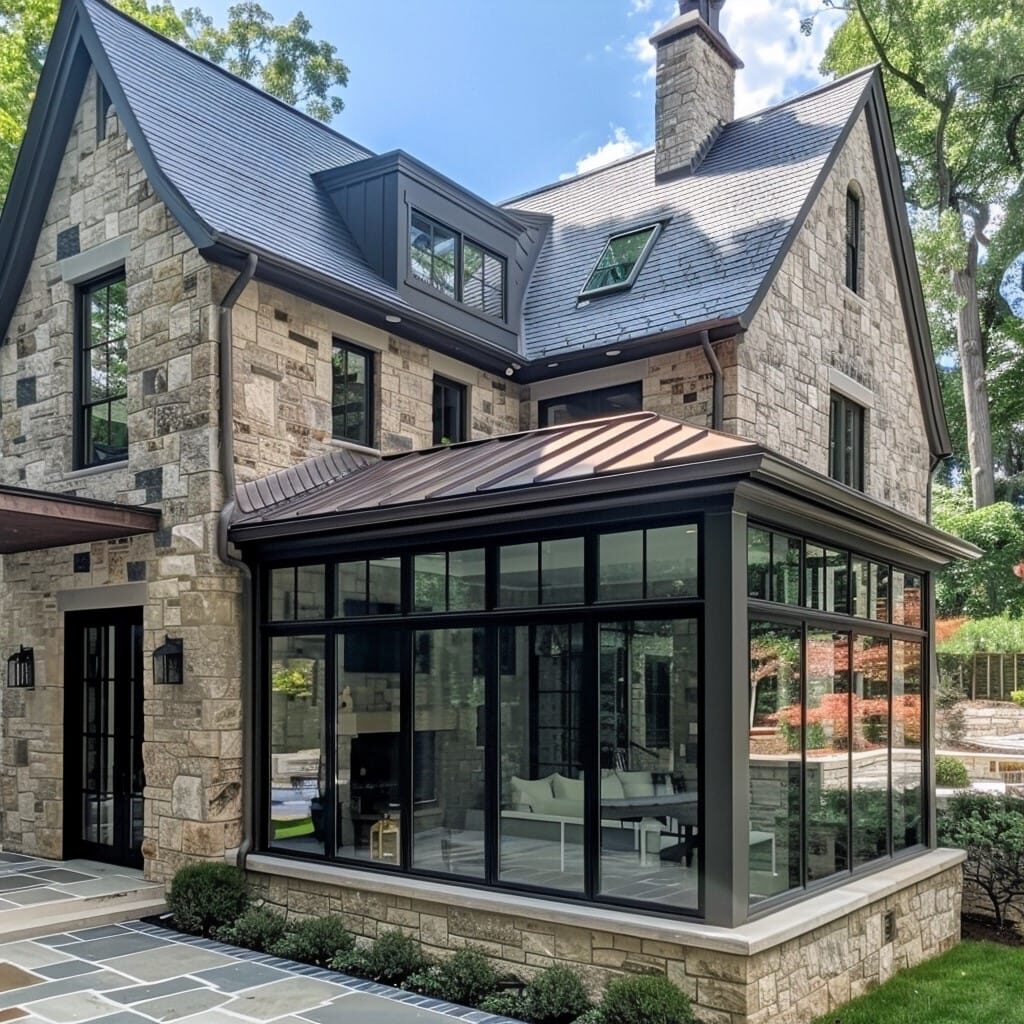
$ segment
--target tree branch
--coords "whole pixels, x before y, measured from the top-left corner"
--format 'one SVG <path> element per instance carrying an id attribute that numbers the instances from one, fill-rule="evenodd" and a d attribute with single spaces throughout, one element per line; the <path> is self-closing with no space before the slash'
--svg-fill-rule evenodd
<path id="1" fill-rule="evenodd" d="M 912 91 L 927 102 L 935 105 L 933 100 L 929 97 L 925 85 L 910 74 L 897 67 L 893 64 L 885 50 L 883 43 L 865 11 L 861 0 L 855 0 L 856 8 L 883 67 L 910 87 Z"/>

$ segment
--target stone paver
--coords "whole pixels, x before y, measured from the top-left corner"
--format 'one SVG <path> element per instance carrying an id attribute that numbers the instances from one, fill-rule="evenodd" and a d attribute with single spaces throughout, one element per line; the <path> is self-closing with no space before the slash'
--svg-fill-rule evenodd
<path id="1" fill-rule="evenodd" d="M 202 939 L 190 938 L 145 922 L 132 922 L 121 925 L 102 926 L 0 945 L 0 1020 L 46 1021 L 55 1024 L 85 1021 L 95 1024 L 131 1024 L 184 1021 L 209 1024 L 439 1024 L 456 1019 L 482 1024 L 510 1024 L 503 1018 L 455 1007 L 438 1001 Z"/>

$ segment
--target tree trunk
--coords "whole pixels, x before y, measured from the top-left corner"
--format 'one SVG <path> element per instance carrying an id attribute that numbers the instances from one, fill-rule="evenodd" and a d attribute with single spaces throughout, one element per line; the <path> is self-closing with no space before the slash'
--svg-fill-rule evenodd
<path id="1" fill-rule="evenodd" d="M 953 272 L 952 281 L 954 291 L 961 300 L 957 324 L 957 338 L 965 406 L 968 450 L 974 506 L 979 509 L 995 502 L 994 479 L 994 464 L 985 359 L 982 342 L 977 280 L 978 244 L 976 237 L 972 237 L 968 245 L 968 254 L 965 267 Z"/>

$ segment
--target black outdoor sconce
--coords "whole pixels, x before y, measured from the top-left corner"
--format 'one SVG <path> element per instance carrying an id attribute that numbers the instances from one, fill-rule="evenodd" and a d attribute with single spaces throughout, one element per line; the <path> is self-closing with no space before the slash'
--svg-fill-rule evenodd
<path id="1" fill-rule="evenodd" d="M 20 646 L 19 651 L 10 656 L 7 662 L 7 687 L 14 688 L 34 689 L 34 654 L 33 649 Z"/>
<path id="2" fill-rule="evenodd" d="M 159 684 L 183 684 L 183 640 L 179 638 L 175 639 L 165 636 L 165 643 L 154 650 L 153 655 L 154 683 Z"/>

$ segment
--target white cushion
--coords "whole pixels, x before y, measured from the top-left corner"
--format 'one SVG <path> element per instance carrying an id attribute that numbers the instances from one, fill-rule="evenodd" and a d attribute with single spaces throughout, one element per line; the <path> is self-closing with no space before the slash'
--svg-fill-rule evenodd
<path id="1" fill-rule="evenodd" d="M 616 773 L 621 783 L 625 796 L 638 798 L 651 797 L 655 795 L 655 785 L 650 772 L 637 771 L 629 772 L 620 771 Z"/>
<path id="2" fill-rule="evenodd" d="M 582 778 L 574 779 L 563 776 L 556 772 L 551 778 L 551 786 L 554 797 L 558 799 L 568 799 L 577 801 L 582 805 L 584 798 L 584 782 Z"/>
<path id="3" fill-rule="evenodd" d="M 626 795 L 621 781 L 617 775 L 609 769 L 602 772 L 601 795 L 602 799 L 621 799 Z"/>
<path id="4" fill-rule="evenodd" d="M 547 815 L 568 820 L 582 820 L 583 814 L 582 801 L 571 799 L 550 798 L 546 800 L 539 800 L 532 808 L 533 813 L 541 815 Z"/>
<path id="5" fill-rule="evenodd" d="M 553 798 L 552 783 L 553 776 L 548 776 L 544 778 L 535 780 L 524 779 L 514 776 L 510 780 L 510 784 L 513 794 L 513 802 L 517 804 L 524 804 L 536 809 L 536 805 L 541 802 L 549 801 Z"/>

